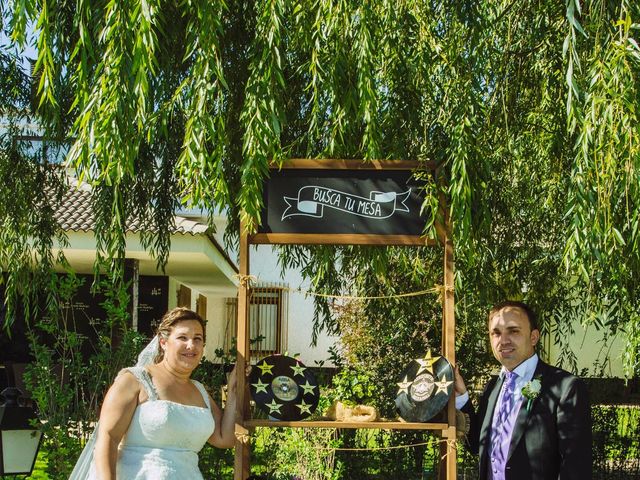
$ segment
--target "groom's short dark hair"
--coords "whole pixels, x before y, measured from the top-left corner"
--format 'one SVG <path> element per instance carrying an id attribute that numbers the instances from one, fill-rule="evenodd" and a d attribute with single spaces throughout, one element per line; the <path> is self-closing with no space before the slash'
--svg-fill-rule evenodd
<path id="1" fill-rule="evenodd" d="M 526 315 L 529 321 L 531 331 L 535 330 L 539 330 L 538 323 L 537 315 L 532 309 L 532 308 L 523 302 L 517 301 L 506 300 L 497 304 L 493 306 L 489 313 L 488 322 L 500 311 L 505 308 L 509 307 L 513 308 L 517 308 L 523 311 Z"/>

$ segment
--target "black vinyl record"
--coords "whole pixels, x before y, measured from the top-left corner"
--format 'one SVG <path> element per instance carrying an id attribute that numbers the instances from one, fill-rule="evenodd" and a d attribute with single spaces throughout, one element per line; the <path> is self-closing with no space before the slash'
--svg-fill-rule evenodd
<path id="1" fill-rule="evenodd" d="M 316 410 L 319 400 L 319 389 L 314 374 L 298 360 L 292 357 L 281 355 L 273 355 L 261 359 L 252 369 L 249 378 L 250 392 L 257 406 L 268 415 L 276 419 L 290 421 L 301 420 L 308 417 Z"/>
<path id="2" fill-rule="evenodd" d="M 398 412 L 403 419 L 410 422 L 426 422 L 431 419 L 446 406 L 453 391 L 454 377 L 452 366 L 444 356 L 432 356 L 429 351 L 424 358 L 416 359 L 409 363 L 399 378 L 397 396 L 395 402 Z"/>

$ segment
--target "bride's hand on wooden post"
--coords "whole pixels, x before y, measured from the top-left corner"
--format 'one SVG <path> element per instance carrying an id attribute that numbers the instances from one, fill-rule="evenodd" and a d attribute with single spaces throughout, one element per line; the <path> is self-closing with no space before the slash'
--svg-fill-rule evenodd
<path id="1" fill-rule="evenodd" d="M 235 395 L 237 390 L 237 375 L 236 368 L 235 366 L 229 374 L 227 380 L 227 391 L 228 395 Z"/>

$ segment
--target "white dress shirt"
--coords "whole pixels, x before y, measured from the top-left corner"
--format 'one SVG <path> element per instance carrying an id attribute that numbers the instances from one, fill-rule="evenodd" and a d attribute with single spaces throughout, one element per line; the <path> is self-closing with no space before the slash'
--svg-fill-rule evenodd
<path id="1" fill-rule="evenodd" d="M 514 404 L 518 404 L 522 398 L 522 389 L 526 383 L 532 380 L 539 360 L 538 355 L 534 353 L 531 357 L 519 364 L 513 371 L 518 375 L 515 386 L 514 393 Z M 455 403 L 456 409 L 462 409 L 469 399 L 469 394 L 466 392 L 463 394 L 456 396 Z M 499 375 L 500 379 L 503 379 L 507 369 L 503 366 Z"/>

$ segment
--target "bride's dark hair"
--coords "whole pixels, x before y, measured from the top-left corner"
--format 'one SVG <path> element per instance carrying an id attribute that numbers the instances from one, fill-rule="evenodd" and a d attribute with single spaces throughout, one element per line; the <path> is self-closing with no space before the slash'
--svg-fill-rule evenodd
<path id="1" fill-rule="evenodd" d="M 203 333 L 203 341 L 206 342 L 206 322 L 202 317 L 195 312 L 184 307 L 177 307 L 165 313 L 157 329 L 157 334 L 159 338 L 168 339 L 174 326 L 182 321 L 195 320 L 199 322 L 202 327 Z M 159 342 L 158 344 L 158 351 L 154 360 L 154 363 L 159 363 L 164 358 L 164 352 Z"/>

